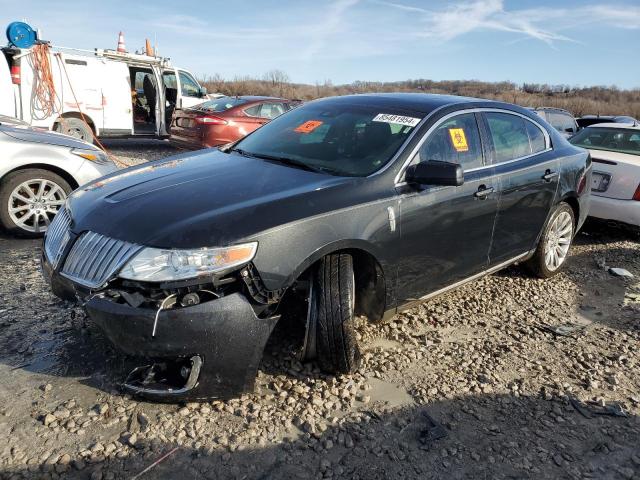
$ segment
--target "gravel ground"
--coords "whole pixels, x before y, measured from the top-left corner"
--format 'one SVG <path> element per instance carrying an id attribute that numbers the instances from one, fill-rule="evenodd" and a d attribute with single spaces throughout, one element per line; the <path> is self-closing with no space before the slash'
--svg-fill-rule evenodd
<path id="1" fill-rule="evenodd" d="M 0 478 L 144 478 L 453 478 L 505 478 L 640 479 L 640 244 L 632 234 L 592 229 L 578 236 L 566 271 L 546 282 L 528 277 L 518 266 L 480 280 L 417 307 L 379 326 L 360 321 L 359 334 L 364 353 L 362 368 L 354 375 L 335 377 L 323 376 L 314 364 L 302 364 L 295 359 L 293 338 L 283 328 L 277 329 L 266 350 L 255 393 L 227 402 L 173 405 L 142 403 L 120 393 L 118 387 L 131 362 L 112 349 L 79 307 L 60 301 L 50 293 L 39 273 L 40 242 L 0 238 Z M 150 141 L 138 146 L 127 142 L 109 142 L 109 148 L 127 163 L 158 158 L 178 152 L 164 142 Z M 602 265 L 625 268 L 636 276 L 632 280 L 613 276 Z M 547 328 L 568 323 L 578 327 L 565 337 Z"/>

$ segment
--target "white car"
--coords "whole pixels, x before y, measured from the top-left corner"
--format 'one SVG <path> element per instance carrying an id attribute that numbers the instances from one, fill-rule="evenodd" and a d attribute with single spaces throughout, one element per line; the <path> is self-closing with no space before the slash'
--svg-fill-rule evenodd
<path id="1" fill-rule="evenodd" d="M 62 207 L 71 191 L 84 184 L 115 171 L 117 168 L 104 152 L 90 144 L 72 137 L 53 132 L 38 130 L 17 119 L 0 115 L 0 227 L 12 234 L 29 237 L 36 237 L 44 235 L 57 211 Z"/>
<path id="2" fill-rule="evenodd" d="M 590 126 L 582 130 L 570 139 L 571 144 L 589 149 L 592 157 L 593 165 L 591 206 L 589 215 L 596 218 L 620 223 L 635 227 L 640 227 L 640 123 L 624 124 L 603 123 Z"/>

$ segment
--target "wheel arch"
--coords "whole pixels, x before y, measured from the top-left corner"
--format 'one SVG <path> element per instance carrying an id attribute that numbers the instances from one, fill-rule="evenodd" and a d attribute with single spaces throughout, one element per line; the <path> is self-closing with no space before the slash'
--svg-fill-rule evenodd
<path id="1" fill-rule="evenodd" d="M 326 255 L 340 253 L 347 253 L 352 256 L 353 262 L 356 297 L 356 314 L 368 317 L 370 321 L 379 321 L 383 316 L 388 304 L 388 299 L 391 292 L 391 285 L 392 275 L 380 260 L 375 247 L 368 242 L 361 240 L 351 240 L 347 241 L 340 241 L 329 244 L 315 251 L 309 256 L 296 268 L 292 278 L 296 280 L 303 278 L 316 263 Z"/>
<path id="2" fill-rule="evenodd" d="M 61 168 L 54 165 L 48 164 L 38 163 L 29 164 L 21 165 L 15 168 L 4 173 L 0 179 L 0 183 L 10 174 L 28 170 L 36 169 L 45 170 L 58 175 L 66 181 L 70 185 L 73 190 L 77 189 L 79 185 L 75 178 L 67 171 Z"/>
<path id="3" fill-rule="evenodd" d="M 568 204 L 572 209 L 574 214 L 574 218 L 576 223 L 576 225 L 579 220 L 580 216 L 580 204 L 578 198 L 578 194 L 575 192 L 566 192 L 561 198 L 559 203 L 563 202 Z"/>
<path id="4" fill-rule="evenodd" d="M 92 131 L 94 135 L 97 135 L 96 123 L 91 116 L 85 113 L 81 113 L 78 111 L 68 111 L 60 115 L 55 121 L 53 125 L 53 129 L 55 130 L 56 125 L 60 123 L 61 120 L 68 118 L 75 118 L 83 121 L 88 124 Z"/>

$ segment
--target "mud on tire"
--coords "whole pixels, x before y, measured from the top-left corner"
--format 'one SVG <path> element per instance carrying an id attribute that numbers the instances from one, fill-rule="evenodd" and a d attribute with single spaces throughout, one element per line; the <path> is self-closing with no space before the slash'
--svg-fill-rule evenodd
<path id="1" fill-rule="evenodd" d="M 316 357 L 322 369 L 331 373 L 352 373 L 359 367 L 360 359 L 360 352 L 355 333 L 354 297 L 355 291 L 353 265 L 352 258 L 349 254 L 340 253 L 326 256 L 321 260 L 312 276 L 312 284 L 309 302 L 309 323 L 315 326 L 316 352 Z"/>

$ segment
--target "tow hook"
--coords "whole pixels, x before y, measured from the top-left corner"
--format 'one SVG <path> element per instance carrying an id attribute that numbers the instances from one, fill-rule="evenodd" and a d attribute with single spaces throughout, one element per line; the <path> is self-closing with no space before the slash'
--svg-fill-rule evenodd
<path id="1" fill-rule="evenodd" d="M 192 390 L 197 384 L 203 362 L 200 356 L 196 355 L 191 357 L 188 364 L 183 360 L 165 361 L 137 367 L 130 372 L 123 385 L 124 389 L 135 395 L 150 397 L 168 398 L 184 394 Z"/>

